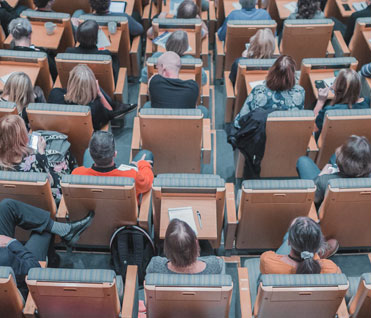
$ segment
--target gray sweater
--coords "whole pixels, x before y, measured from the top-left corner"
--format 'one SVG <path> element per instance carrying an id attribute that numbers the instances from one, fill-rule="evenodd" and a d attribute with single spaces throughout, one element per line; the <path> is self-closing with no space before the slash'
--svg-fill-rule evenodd
<path id="1" fill-rule="evenodd" d="M 208 275 L 206 274 L 225 274 L 225 265 L 224 260 L 215 256 L 208 256 L 206 257 L 200 257 L 197 259 L 206 263 L 206 268 L 201 272 L 196 274 Z M 146 270 L 147 274 L 151 273 L 170 274 L 178 274 L 170 270 L 167 265 L 169 261 L 164 257 L 157 256 L 152 258 Z"/>

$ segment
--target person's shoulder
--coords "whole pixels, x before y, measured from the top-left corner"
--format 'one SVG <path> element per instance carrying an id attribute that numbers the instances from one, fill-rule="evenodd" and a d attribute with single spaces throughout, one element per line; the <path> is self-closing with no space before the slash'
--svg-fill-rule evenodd
<path id="1" fill-rule="evenodd" d="M 319 263 L 321 267 L 321 273 L 323 274 L 327 274 L 340 273 L 341 271 L 339 267 L 332 261 L 328 259 L 321 259 L 320 258 Z"/>
<path id="2" fill-rule="evenodd" d="M 222 274 L 224 271 L 224 261 L 222 258 L 212 255 L 211 256 L 207 256 L 201 257 L 198 259 L 206 263 L 206 267 L 205 271 L 211 274 Z"/>
<path id="3" fill-rule="evenodd" d="M 277 259 L 278 258 L 278 254 L 277 254 L 273 251 L 267 251 L 262 254 L 261 253 L 260 259 L 261 261 L 265 261 L 273 259 Z"/>
<path id="4" fill-rule="evenodd" d="M 89 168 L 83 166 L 81 166 L 76 168 L 70 173 L 73 175 L 92 175 L 92 170 L 93 169 Z"/>
<path id="5" fill-rule="evenodd" d="M 167 272 L 166 267 L 167 262 L 168 262 L 167 258 L 158 256 L 153 256 L 155 257 L 152 257 L 150 262 L 146 270 L 147 273 L 163 273 Z"/>
<path id="6" fill-rule="evenodd" d="M 301 85 L 297 84 L 295 84 L 293 88 L 292 89 L 292 90 L 297 91 L 305 92 L 305 90 Z"/>
<path id="7" fill-rule="evenodd" d="M 66 47 L 65 53 L 75 53 L 79 51 L 79 48 L 75 47 L 68 47 L 67 49 Z"/>

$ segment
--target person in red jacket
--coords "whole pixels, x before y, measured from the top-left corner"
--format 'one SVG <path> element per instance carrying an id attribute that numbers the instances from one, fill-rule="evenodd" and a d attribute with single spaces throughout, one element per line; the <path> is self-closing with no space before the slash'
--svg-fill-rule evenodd
<path id="1" fill-rule="evenodd" d="M 128 165 L 123 164 L 117 167 L 114 161 L 116 154 L 114 137 L 112 133 L 104 131 L 95 131 L 91 139 L 89 145 L 89 153 L 87 150 L 84 156 L 84 166 L 76 168 L 72 172 L 73 175 L 107 176 L 116 177 L 126 177 L 135 179 L 135 184 L 138 202 L 140 202 L 140 195 L 147 192 L 151 189 L 154 177 L 152 169 L 153 159 L 153 154 L 147 150 L 141 150 L 133 159 L 132 163 Z M 93 163 L 90 168 L 85 167 L 92 163 Z"/>

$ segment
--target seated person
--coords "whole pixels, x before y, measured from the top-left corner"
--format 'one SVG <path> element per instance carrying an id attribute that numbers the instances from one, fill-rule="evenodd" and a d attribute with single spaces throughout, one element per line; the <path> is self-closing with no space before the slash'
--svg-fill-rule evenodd
<path id="1" fill-rule="evenodd" d="M 115 81 L 116 83 L 119 71 L 119 62 L 116 54 L 111 53 L 109 50 L 104 49 L 102 50 L 97 48 L 97 43 L 99 26 L 97 22 L 93 20 L 87 20 L 81 23 L 77 29 L 76 35 L 76 39 L 79 43 L 79 47 L 70 47 L 66 49 L 66 53 L 89 54 L 97 54 L 110 55 L 112 59 L 112 63 L 113 71 Z"/>
<path id="2" fill-rule="evenodd" d="M 234 63 L 232 64 L 230 73 L 229 77 L 234 87 L 235 85 L 238 68 L 239 61 L 243 59 L 269 59 L 273 58 L 275 49 L 275 38 L 271 30 L 271 29 L 266 28 L 264 29 L 259 29 L 254 36 L 250 38 L 249 48 L 243 51 L 242 57 L 235 59 Z"/>
<path id="3" fill-rule="evenodd" d="M 8 32 L 9 24 L 12 20 L 17 18 L 20 16 L 21 12 L 29 8 L 23 5 L 17 5 L 17 6 L 13 8 L 7 1 L 3 0 L 1 0 L 0 3 L 0 24 L 6 36 L 10 35 L 9 34 Z"/>
<path id="4" fill-rule="evenodd" d="M 307 179 L 314 180 L 317 189 L 315 195 L 314 203 L 319 207 L 324 198 L 326 190 L 328 186 L 328 180 L 336 178 L 352 178 L 369 177 L 371 172 L 371 147 L 369 142 L 366 137 L 361 137 L 353 135 L 346 140 L 344 144 L 338 147 L 327 165 L 321 171 L 314 162 L 313 160 L 306 156 L 300 157 L 297 162 L 296 166 L 298 174 L 301 179 Z"/>
<path id="5" fill-rule="evenodd" d="M 4 86 L 3 92 L 0 97 L 0 101 L 7 101 L 16 103 L 18 114 L 22 117 L 25 122 L 27 128 L 29 128 L 29 122 L 26 110 L 27 106 L 31 103 L 45 103 L 45 97 L 43 92 L 39 86 L 35 86 L 33 89 L 32 83 L 29 77 L 26 73 L 20 72 L 13 72 L 9 77 L 6 82 Z"/>
<path id="6" fill-rule="evenodd" d="M 200 19 L 200 16 L 198 14 L 198 8 L 195 2 L 191 0 L 185 0 L 178 6 L 177 10 L 177 14 L 175 18 L 180 19 L 192 19 L 196 18 Z M 208 28 L 204 21 L 202 21 L 202 27 L 201 34 L 202 38 L 206 37 L 208 33 Z M 150 39 L 154 39 L 154 35 L 152 26 L 147 31 L 147 37 Z M 168 13 L 166 12 L 161 12 L 158 16 L 159 19 L 166 18 Z"/>
<path id="7" fill-rule="evenodd" d="M 276 252 L 268 251 L 262 254 L 260 258 L 260 272 L 263 274 L 317 274 L 342 273 L 336 264 L 326 258 L 330 257 L 336 253 L 338 248 L 338 242 L 334 239 L 324 242 L 324 238 L 319 225 L 313 220 L 307 217 L 297 217 L 291 224 L 288 231 L 284 237 L 282 246 Z"/>
<path id="8" fill-rule="evenodd" d="M 360 97 L 361 91 L 361 80 L 359 74 L 355 71 L 351 69 L 342 69 L 338 74 L 332 86 L 324 88 L 319 88 L 318 95 L 318 100 L 314 109 L 314 113 L 316 117 L 316 130 L 315 128 L 316 138 L 318 138 L 322 129 L 323 124 L 326 111 L 334 109 L 361 109 L 370 108 L 370 98 L 366 98 Z M 327 103 L 328 96 L 331 89 L 334 93 L 334 97 L 328 105 Z"/>
<path id="9" fill-rule="evenodd" d="M 361 75 L 364 77 L 372 78 L 371 77 L 371 63 L 370 63 L 363 65 L 360 71 Z"/>
<path id="10" fill-rule="evenodd" d="M 94 15 L 101 16 L 125 16 L 128 20 L 129 33 L 133 37 L 140 35 L 144 32 L 143 26 L 138 22 L 131 16 L 123 12 L 123 13 L 110 12 L 109 9 L 112 0 L 89 0 L 90 5 L 92 9 Z M 73 13 L 72 20 L 71 18 L 74 27 L 78 27 L 78 20 L 79 16 L 87 13 L 82 10 L 78 10 Z"/>
<path id="11" fill-rule="evenodd" d="M 33 0 L 34 4 L 36 8 L 35 9 L 36 11 L 45 12 L 53 12 L 52 7 L 55 1 L 56 0 Z"/>
<path id="12" fill-rule="evenodd" d="M 320 6 L 320 1 L 314 0 L 298 0 L 296 12 L 289 14 L 291 15 L 287 18 L 290 19 L 321 19 L 325 18 L 324 13 L 321 11 Z"/>
<path id="13" fill-rule="evenodd" d="M 47 53 L 50 74 L 51 74 L 53 81 L 55 81 L 57 74 L 57 70 L 54 58 L 48 51 L 42 48 L 37 48 L 33 45 L 31 43 L 32 27 L 30 23 L 27 19 L 22 18 L 18 18 L 11 21 L 9 25 L 9 32 L 12 36 L 13 40 L 12 39 L 11 49 L 19 51 L 39 51 Z"/>
<path id="14" fill-rule="evenodd" d="M 217 30 L 218 37 L 220 41 L 225 41 L 227 29 L 227 25 L 228 21 L 233 20 L 271 20 L 269 13 L 264 9 L 256 9 L 256 0 L 238 0 L 243 9 L 232 11 L 226 18 L 222 26 Z"/>
<path id="15" fill-rule="evenodd" d="M 189 45 L 187 32 L 179 30 L 172 33 L 169 37 L 166 43 L 166 50 L 171 51 L 177 53 L 180 57 L 189 58 L 193 58 L 193 56 L 186 54 L 189 48 Z M 147 71 L 147 66 L 143 66 L 141 73 L 141 83 L 147 83 L 148 72 Z M 202 69 L 202 85 L 205 85 L 207 81 L 207 77 L 206 73 L 204 69 Z M 161 56 L 164 53 L 160 52 L 155 52 L 152 57 L 156 58 Z"/>
<path id="16" fill-rule="evenodd" d="M 88 105 L 91 109 L 92 121 L 94 130 L 99 130 L 111 120 L 115 118 L 121 117 L 129 112 L 133 111 L 138 106 L 135 104 L 126 104 L 116 103 L 100 88 L 93 72 L 86 64 L 79 64 L 70 71 L 69 77 L 67 85 L 67 89 L 59 88 L 53 88 L 48 97 L 48 103 L 63 104 Z"/>
<path id="17" fill-rule="evenodd" d="M 257 108 L 281 110 L 300 110 L 304 108 L 305 91 L 300 85 L 296 84 L 295 74 L 296 66 L 295 62 L 292 57 L 285 55 L 281 55 L 275 62 L 269 70 L 266 79 L 262 85 L 255 86 L 245 101 L 243 106 L 239 113 L 234 120 L 234 126 L 239 129 L 240 127 L 239 122 L 240 118 Z"/>
<path id="18" fill-rule="evenodd" d="M 182 80 L 179 78 L 179 74 L 181 67 L 181 59 L 175 52 L 170 51 L 162 54 L 158 59 L 157 64 L 158 74 L 153 75 L 148 82 L 148 86 L 150 97 L 150 102 L 145 103 L 144 107 L 163 108 L 196 108 L 196 104 L 199 94 L 199 87 L 195 80 Z M 203 106 L 197 106 L 203 113 L 204 117 L 208 117 L 208 110 Z"/>
<path id="19" fill-rule="evenodd" d="M 0 202 L 0 266 L 10 266 L 13 270 L 16 276 L 17 285 L 26 300 L 27 294 L 27 286 L 24 279 L 28 272 L 31 268 L 40 267 L 39 261 L 45 261 L 47 256 L 49 245 L 51 241 L 52 234 L 59 235 L 68 247 L 72 247 L 78 240 L 83 231 L 87 229 L 91 222 L 94 216 L 93 210 L 83 219 L 75 222 L 60 223 L 55 221 L 50 218 L 50 212 L 41 209 L 12 199 L 5 199 Z M 32 231 L 31 235 L 25 245 L 14 239 L 15 229 L 18 226 L 23 229 Z"/>
<path id="20" fill-rule="evenodd" d="M 76 168 L 72 172 L 73 175 L 109 176 L 134 178 L 135 183 L 137 198 L 143 193 L 147 192 L 151 189 L 154 177 L 152 169 L 153 157 L 152 152 L 145 150 L 141 150 L 133 159 L 131 165 L 123 167 L 122 166 L 116 167 L 114 160 L 117 154 L 115 147 L 114 137 L 112 133 L 104 131 L 96 131 L 91 138 L 89 145 L 89 155 L 86 151 L 84 158 L 84 166 Z M 91 164 L 91 167 L 85 167 Z"/>
<path id="21" fill-rule="evenodd" d="M 211 274 L 225 274 L 225 265 L 223 260 L 215 256 L 199 257 L 200 249 L 198 240 L 195 233 L 188 224 L 178 219 L 173 219 L 169 224 L 166 231 L 164 243 L 164 252 L 166 257 L 157 256 L 152 258 L 146 270 L 147 274 L 151 273 L 172 274 L 200 274 L 204 275 Z"/>

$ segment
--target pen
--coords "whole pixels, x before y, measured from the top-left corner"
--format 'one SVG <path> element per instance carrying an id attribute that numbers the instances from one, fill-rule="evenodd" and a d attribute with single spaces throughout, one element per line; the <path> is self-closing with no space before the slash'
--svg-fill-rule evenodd
<path id="1" fill-rule="evenodd" d="M 198 218 L 200 229 L 202 229 L 202 226 L 201 215 L 199 211 L 196 212 Z"/>

